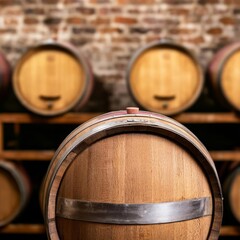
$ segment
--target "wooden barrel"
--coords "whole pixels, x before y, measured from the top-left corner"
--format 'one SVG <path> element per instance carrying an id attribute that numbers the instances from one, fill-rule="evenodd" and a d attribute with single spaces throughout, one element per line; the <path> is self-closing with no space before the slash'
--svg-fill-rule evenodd
<path id="1" fill-rule="evenodd" d="M 163 239 L 218 239 L 222 216 L 222 200 L 221 189 L 214 164 L 207 150 L 193 134 L 183 126 L 175 121 L 156 113 L 139 111 L 135 108 L 129 108 L 125 111 L 111 112 L 90 120 L 74 130 L 60 145 L 51 162 L 41 189 L 41 205 L 45 221 L 48 239 L 107 240 L 105 239 L 118 240 L 146 239 L 150 240 Z"/>
<path id="2" fill-rule="evenodd" d="M 6 96 L 11 79 L 11 68 L 9 63 L 3 53 L 0 52 L 0 100 L 1 100 Z"/>
<path id="3" fill-rule="evenodd" d="M 183 111 L 192 106 L 199 96 L 202 90 L 204 82 L 204 78 L 202 68 L 193 54 L 183 46 L 174 43 L 161 41 L 161 42 L 152 43 L 138 50 L 133 56 L 128 66 L 127 73 L 127 79 L 129 90 L 137 103 L 142 107 L 148 110 L 165 114 L 166 115 L 173 115 Z"/>
<path id="4" fill-rule="evenodd" d="M 21 166 L 7 161 L 0 160 L 0 227 L 2 227 L 13 221 L 24 208 L 29 196 L 30 188 L 29 180 L 26 174 Z"/>
<path id="5" fill-rule="evenodd" d="M 93 85 L 93 79 L 90 67 L 86 60 L 78 51 L 75 47 L 67 43 L 64 43 L 48 41 L 30 49 L 24 54 L 15 67 L 13 77 L 13 86 L 17 97 L 24 106 L 31 111 L 40 115 L 51 116 L 64 113 L 75 107 L 79 109 L 86 103 L 91 93 Z"/>
<path id="6" fill-rule="evenodd" d="M 239 66 L 240 60 L 240 42 L 236 42 L 229 44 L 219 50 L 212 59 L 209 65 L 208 72 L 209 79 L 217 99 L 225 106 L 236 111 L 240 111 L 240 100 L 239 96 L 240 88 L 240 84 L 239 80 L 240 74 Z"/>
<path id="7" fill-rule="evenodd" d="M 230 173 L 224 182 L 223 188 L 224 192 L 224 197 L 226 205 L 226 216 L 228 213 L 228 217 L 231 213 L 231 217 L 232 215 L 240 224 L 240 193 L 239 189 L 240 183 L 240 166 L 238 166 Z"/>

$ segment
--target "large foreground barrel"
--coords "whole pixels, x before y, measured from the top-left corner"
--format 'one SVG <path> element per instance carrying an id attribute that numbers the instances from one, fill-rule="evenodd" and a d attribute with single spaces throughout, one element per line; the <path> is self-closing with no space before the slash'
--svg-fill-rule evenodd
<path id="1" fill-rule="evenodd" d="M 157 43 L 152 43 L 142 48 L 133 55 L 127 70 L 127 79 L 130 92 L 137 103 L 144 108 L 151 111 L 162 113 L 166 115 L 172 115 L 183 111 L 192 106 L 199 96 L 203 87 L 204 80 L 202 68 L 192 53 L 183 46 L 169 42 L 155 42 Z"/>
<path id="2" fill-rule="evenodd" d="M 183 126 L 173 120 L 161 115 L 149 112 L 143 112 L 129 107 L 127 111 L 110 112 L 89 121 L 77 128 L 65 139 L 56 152 L 51 162 L 42 187 L 41 198 L 42 209 L 49 239 L 106 240 L 118 240 L 147 239 L 151 240 L 162 239 L 218 239 L 222 216 L 222 198 L 220 186 L 216 170 L 213 162 L 208 152 L 195 136 Z"/>
<path id="3" fill-rule="evenodd" d="M 86 60 L 78 51 L 76 48 L 69 44 L 49 41 L 50 42 L 43 43 L 33 48 L 26 52 L 17 64 L 14 70 L 13 83 L 14 90 L 18 98 L 23 105 L 30 110 L 35 113 L 47 116 L 51 116 L 67 112 L 76 106 L 79 109 L 85 104 L 89 97 L 92 90 L 93 80 L 90 68 Z"/>
<path id="4" fill-rule="evenodd" d="M 239 96 L 240 92 L 240 80 L 239 82 L 240 74 L 240 70 L 239 66 L 240 60 L 240 42 L 234 42 L 236 43 L 229 44 L 219 50 L 215 55 L 211 61 L 209 65 L 208 74 L 215 94 L 220 103 L 229 108 L 240 112 L 240 100 Z"/>
<path id="5" fill-rule="evenodd" d="M 11 162 L 0 160 L 0 227 L 4 226 L 14 220 L 23 209 L 28 199 L 30 190 L 30 186 L 28 178 L 26 174 L 22 168 L 18 165 Z"/>
<path id="6" fill-rule="evenodd" d="M 11 76 L 11 68 L 9 63 L 3 53 L 0 52 L 0 100 L 1 100 L 5 97 L 8 90 L 9 84 L 10 86 Z"/>

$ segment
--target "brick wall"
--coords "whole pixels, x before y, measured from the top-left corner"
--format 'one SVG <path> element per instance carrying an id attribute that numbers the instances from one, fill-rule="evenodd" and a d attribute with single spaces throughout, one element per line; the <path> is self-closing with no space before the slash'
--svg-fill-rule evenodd
<path id="1" fill-rule="evenodd" d="M 96 81 L 96 87 L 92 98 L 87 108 L 97 110 L 104 95 L 105 102 L 101 106 L 107 106 L 108 110 L 114 110 L 124 108 L 128 105 L 135 105 L 127 90 L 125 81 L 126 67 L 131 56 L 137 49 L 149 42 L 165 38 L 170 38 L 194 51 L 204 68 L 208 63 L 216 49 L 227 43 L 237 39 L 240 34 L 240 0 L 234 0 L 109 0 L 0 0 L 0 48 L 6 55 L 13 67 L 17 60 L 28 47 L 53 37 L 60 40 L 69 41 L 76 45 L 79 49 L 89 60 L 92 66 Z"/>

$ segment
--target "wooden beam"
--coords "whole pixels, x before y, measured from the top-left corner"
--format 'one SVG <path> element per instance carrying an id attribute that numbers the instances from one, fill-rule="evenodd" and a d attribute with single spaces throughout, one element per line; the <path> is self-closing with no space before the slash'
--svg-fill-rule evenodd
<path id="1" fill-rule="evenodd" d="M 240 236 L 240 226 L 222 226 L 220 232 L 220 236 Z"/>
<path id="2" fill-rule="evenodd" d="M 7 226 L 0 228 L 0 233 L 9 234 L 45 234 L 45 228 L 43 224 L 8 224 Z"/>
<path id="3" fill-rule="evenodd" d="M 7 123 L 42 123 L 53 124 L 51 123 L 60 124 L 80 124 L 88 120 L 97 116 L 103 114 L 99 112 L 97 113 L 69 113 L 55 117 L 43 117 L 32 114 L 22 113 L 4 113 L 0 114 L 0 121 Z M 225 113 L 184 113 L 177 115 L 173 117 L 176 121 L 183 123 L 201 123 L 205 124 L 210 123 L 240 123 L 240 116 L 232 112 Z"/>
<path id="4" fill-rule="evenodd" d="M 203 124 L 216 123 L 240 123 L 240 116 L 232 112 L 228 112 L 230 113 L 183 113 L 174 117 L 174 119 L 182 123 L 199 123 Z"/>
<path id="5" fill-rule="evenodd" d="M 1 152 L 0 153 L 0 158 L 14 160 L 19 161 L 23 160 L 30 161 L 50 161 L 54 155 L 55 151 L 49 150 L 5 150 Z M 214 161 L 239 161 L 240 163 L 240 151 L 210 151 L 210 154 Z"/>
<path id="6" fill-rule="evenodd" d="M 47 150 L 5 150 L 1 152 L 0 153 L 0 158 L 6 159 L 19 161 L 23 160 L 36 161 L 47 161 L 51 160 L 53 156 L 55 151 Z"/>
<path id="7" fill-rule="evenodd" d="M 7 113 L 9 114 L 4 113 L 0 115 L 0 120 L 5 123 L 32 123 L 38 123 L 53 124 L 51 123 L 58 124 L 79 124 L 84 122 L 90 119 L 100 115 L 102 113 L 67 113 L 67 114 L 55 117 L 42 117 L 35 115 L 31 114 L 17 113 L 18 114 L 12 113 Z"/>

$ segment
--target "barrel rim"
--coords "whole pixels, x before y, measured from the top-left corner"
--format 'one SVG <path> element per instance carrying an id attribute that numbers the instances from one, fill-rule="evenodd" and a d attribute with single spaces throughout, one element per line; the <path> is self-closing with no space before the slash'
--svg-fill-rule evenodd
<path id="1" fill-rule="evenodd" d="M 29 194 L 28 190 L 25 187 L 23 183 L 25 182 L 24 178 L 21 173 L 21 172 L 18 171 L 17 166 L 10 162 L 4 160 L 0 160 L 0 167 L 11 175 L 18 188 L 20 195 L 20 203 L 15 212 L 10 216 L 3 221 L 0 221 L 0 227 L 7 225 L 9 223 L 19 215 L 21 211 L 25 206 L 26 205 Z"/>
<path id="2" fill-rule="evenodd" d="M 126 72 L 126 78 L 128 91 L 129 91 L 133 99 L 138 105 L 147 110 L 156 112 L 170 116 L 176 115 L 184 111 L 189 108 L 196 102 L 200 95 L 202 91 L 205 81 L 203 68 L 198 61 L 198 60 L 194 53 L 185 47 L 184 46 L 172 41 L 167 40 L 165 41 L 161 40 L 159 41 L 155 41 L 144 46 L 139 48 L 132 56 L 128 64 Z M 156 47 L 164 48 L 162 47 L 167 47 L 179 50 L 187 54 L 194 62 L 200 74 L 199 79 L 199 84 L 196 90 L 189 102 L 188 102 L 184 105 L 172 110 L 164 111 L 165 110 L 157 111 L 156 109 L 148 108 L 150 107 L 145 107 L 144 104 L 140 103 L 140 102 L 134 94 L 131 85 L 130 81 L 131 77 L 131 70 L 133 66 L 136 61 L 141 55 L 142 54 L 150 49 L 154 48 L 158 48 Z"/>
<path id="3" fill-rule="evenodd" d="M 209 239 L 215 239 L 219 234 L 221 224 L 222 216 L 222 196 L 221 189 L 218 177 L 215 169 L 213 165 L 209 164 L 210 161 L 212 161 L 209 155 L 207 155 L 194 143 L 186 136 L 182 133 L 177 132 L 172 129 L 166 128 L 165 125 L 165 130 L 168 134 L 167 136 L 174 141 L 181 144 L 184 148 L 188 150 L 198 161 L 203 170 L 211 173 L 211 175 L 207 176 L 213 196 L 213 207 L 215 214 L 212 219 L 212 225 L 213 227 L 209 229 Z M 50 201 L 43 203 L 43 211 L 46 217 L 45 222 L 47 229 L 47 234 L 49 235 L 52 233 L 57 233 L 56 223 L 54 222 L 55 218 L 49 217 L 49 208 L 54 209 L 50 207 L 51 203 L 54 208 L 55 204 L 56 204 L 57 192 L 62 180 L 61 178 L 56 189 L 56 181 L 54 182 L 55 177 L 61 171 L 60 175 L 63 176 L 71 162 L 75 159 L 76 155 L 80 153 L 80 149 L 77 149 L 79 145 L 85 143 L 85 147 L 86 147 L 90 144 L 89 135 L 90 137 L 94 136 L 94 132 L 92 128 L 89 134 L 88 131 L 89 136 L 85 136 L 85 139 L 78 139 L 74 141 L 73 145 L 66 149 L 64 153 L 61 157 L 55 170 L 52 176 L 46 192 L 45 200 L 48 199 Z M 133 118 L 131 122 L 129 119 L 124 122 L 118 119 L 119 124 L 118 128 L 128 127 L 128 132 L 132 132 L 131 127 L 138 126 L 143 126 L 144 121 L 137 121 L 137 113 L 130 116 Z M 156 129 L 161 132 L 161 135 L 158 131 L 158 135 L 166 136 L 166 134 L 163 134 L 164 125 L 157 126 L 149 121 L 145 126 L 151 127 L 156 133 Z M 66 157 L 71 158 L 67 164 L 65 163 L 64 170 L 62 170 L 63 166 L 62 167 L 61 162 L 65 161 Z M 106 131 L 107 120 L 105 123 L 105 127 L 102 126 L 99 130 L 99 132 Z M 211 169 L 207 169 L 207 166 L 204 166 L 204 161 L 210 165 Z M 170 130 L 172 135 L 173 136 L 169 136 Z M 55 216 L 55 212 L 50 214 Z M 71 153 L 74 155 L 69 157 Z M 100 136 L 99 138 L 100 139 L 104 136 Z M 99 140 L 94 138 L 94 141 Z M 146 127 L 144 131 L 146 132 Z M 53 181 L 55 185 L 53 186 Z M 122 132 L 122 129 L 119 130 Z M 188 147 L 191 146 L 191 149 Z M 54 191 L 52 191 L 54 187 Z M 87 138 L 87 145 L 86 140 Z"/>
<path id="4" fill-rule="evenodd" d="M 76 106 L 79 108 L 85 104 L 89 98 L 93 88 L 93 74 L 91 69 L 90 64 L 84 56 L 78 50 L 75 46 L 67 42 L 53 41 L 55 40 L 48 40 L 31 47 L 24 52 L 17 62 L 13 74 L 13 89 L 18 99 L 25 108 L 31 111 L 36 114 L 41 115 L 48 117 L 59 115 L 64 113 L 72 109 Z M 51 47 L 59 49 L 69 53 L 80 63 L 83 68 L 85 73 L 84 84 L 82 94 L 77 97 L 73 102 L 62 109 L 53 111 L 49 111 L 40 109 L 33 106 L 27 101 L 25 99 L 22 95 L 18 87 L 18 73 L 24 60 L 31 54 L 39 50 L 47 48 L 51 48 Z"/>

